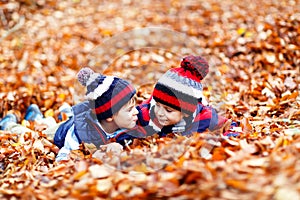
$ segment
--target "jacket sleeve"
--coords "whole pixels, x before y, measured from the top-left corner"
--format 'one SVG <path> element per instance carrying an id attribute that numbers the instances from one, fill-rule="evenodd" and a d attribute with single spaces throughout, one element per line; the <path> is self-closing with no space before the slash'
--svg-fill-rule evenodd
<path id="1" fill-rule="evenodd" d="M 54 137 L 54 143 L 57 147 L 62 148 L 64 145 L 67 134 L 71 127 L 73 127 L 73 131 L 79 142 L 80 144 L 81 142 L 81 141 L 77 134 L 75 129 L 74 128 L 74 117 L 72 117 L 66 121 L 59 126 L 59 127 L 56 131 Z"/>
<path id="2" fill-rule="evenodd" d="M 60 149 L 57 156 L 56 157 L 56 161 L 67 160 L 68 160 L 71 150 L 75 150 L 79 149 L 79 145 L 80 145 L 78 138 L 77 140 L 77 135 L 75 133 L 74 125 L 72 125 L 68 130 L 65 138 L 63 147 L 61 148 Z"/>
<path id="3" fill-rule="evenodd" d="M 218 115 L 217 111 L 211 107 L 209 106 L 201 106 L 194 120 L 190 126 L 188 127 L 184 133 L 184 135 L 188 135 L 194 132 L 202 133 L 203 132 L 207 130 L 214 131 L 221 128 L 228 119 L 222 116 Z"/>

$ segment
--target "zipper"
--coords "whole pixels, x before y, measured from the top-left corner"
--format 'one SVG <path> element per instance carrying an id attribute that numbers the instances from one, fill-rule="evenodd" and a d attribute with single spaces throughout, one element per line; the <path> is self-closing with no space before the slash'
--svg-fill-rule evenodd
<path id="1" fill-rule="evenodd" d="M 103 135 L 101 130 L 99 128 L 95 123 L 92 123 L 92 124 L 99 134 L 104 144 L 108 144 L 106 142 L 106 140 Z"/>

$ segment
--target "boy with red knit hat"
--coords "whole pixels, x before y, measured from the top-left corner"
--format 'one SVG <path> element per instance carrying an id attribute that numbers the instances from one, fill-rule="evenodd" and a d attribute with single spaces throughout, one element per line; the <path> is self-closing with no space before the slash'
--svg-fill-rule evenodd
<path id="1" fill-rule="evenodd" d="M 68 159 L 68 156 L 71 150 L 79 149 L 79 144 L 82 142 L 95 145 L 98 149 L 102 145 L 109 143 L 110 139 L 116 136 L 116 131 L 121 128 L 125 128 L 129 129 L 134 127 L 136 124 L 138 112 L 135 107 L 135 102 L 133 97 L 136 92 L 133 86 L 123 79 L 112 76 L 107 76 L 96 73 L 89 68 L 84 68 L 77 74 L 79 82 L 87 88 L 86 96 L 87 100 L 72 107 L 73 115 L 70 119 L 59 126 L 55 133 L 54 142 L 60 149 L 56 159 L 58 161 Z"/>
<path id="2" fill-rule="evenodd" d="M 158 81 L 155 86 L 151 98 L 141 103 L 137 108 L 139 112 L 137 126 L 133 129 L 124 131 L 117 136 L 117 142 L 118 142 L 124 145 L 124 141 L 130 139 L 137 137 L 145 137 L 157 133 L 161 136 L 164 136 L 169 133 L 180 133 L 183 135 L 188 135 L 196 132 L 201 133 L 208 129 L 208 130 L 213 131 L 222 128 L 227 121 L 230 123 L 227 118 L 218 115 L 216 111 L 212 107 L 204 105 L 205 99 L 202 94 L 202 86 L 201 81 L 207 74 L 209 70 L 209 66 L 207 62 L 203 57 L 190 55 L 183 58 L 181 62 L 181 67 L 169 69 Z"/>

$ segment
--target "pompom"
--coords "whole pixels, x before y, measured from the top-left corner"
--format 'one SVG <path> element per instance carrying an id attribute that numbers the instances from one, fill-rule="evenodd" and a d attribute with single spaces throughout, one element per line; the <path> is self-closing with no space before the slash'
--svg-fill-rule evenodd
<path id="1" fill-rule="evenodd" d="M 194 73 L 199 76 L 200 76 L 201 81 L 208 73 L 209 71 L 209 66 L 207 62 L 203 57 L 199 56 L 196 56 L 190 55 L 185 57 L 184 57 L 182 61 L 181 62 L 181 67 Z"/>
<path id="2" fill-rule="evenodd" d="M 94 74 L 94 71 L 91 69 L 87 67 L 86 67 L 84 68 L 83 68 L 78 72 L 77 77 L 79 82 L 84 86 L 86 86 L 87 82 L 92 74 Z"/>

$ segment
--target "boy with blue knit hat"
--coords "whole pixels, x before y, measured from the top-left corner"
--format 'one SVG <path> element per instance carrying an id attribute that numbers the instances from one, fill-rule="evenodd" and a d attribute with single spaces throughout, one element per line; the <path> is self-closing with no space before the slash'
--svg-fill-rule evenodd
<path id="1" fill-rule="evenodd" d="M 196 132 L 201 133 L 207 130 L 212 131 L 226 127 L 229 128 L 231 124 L 231 121 L 224 117 L 218 115 L 216 111 L 211 107 L 206 105 L 207 103 L 202 93 L 202 86 L 201 81 L 207 74 L 209 70 L 209 66 L 206 60 L 200 56 L 189 55 L 183 58 L 179 67 L 169 69 L 156 83 L 151 97 L 147 100 L 141 103 L 137 108 L 139 112 L 137 126 L 131 130 L 127 130 L 118 134 L 117 141 L 123 145 L 127 142 L 136 137 L 143 137 L 150 136 L 157 133 L 161 136 L 165 136 L 169 133 L 180 133 L 183 135 L 188 135 Z"/>
<path id="2" fill-rule="evenodd" d="M 136 91 L 133 86 L 124 80 L 113 76 L 107 76 L 96 73 L 90 68 L 84 68 L 79 71 L 77 76 L 80 83 L 87 88 L 86 96 L 87 100 L 72 107 L 73 115 L 70 119 L 61 125 L 57 130 L 54 137 L 54 142 L 60 149 L 56 159 L 58 161 L 68 159 L 68 156 L 71 150 L 79 149 L 79 145 L 83 142 L 88 144 L 92 144 L 98 148 L 102 145 L 107 144 L 111 138 L 115 137 L 117 130 L 122 128 L 131 129 L 136 125 L 137 117 L 137 111 L 135 107 L 135 102 L 133 96 L 135 95 Z"/>

